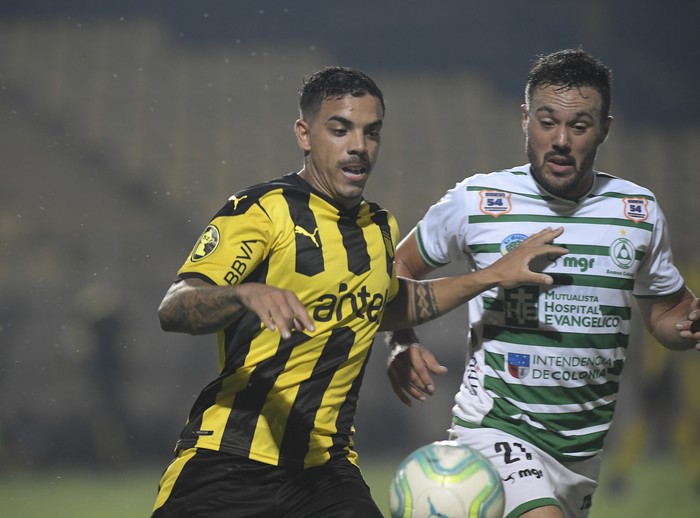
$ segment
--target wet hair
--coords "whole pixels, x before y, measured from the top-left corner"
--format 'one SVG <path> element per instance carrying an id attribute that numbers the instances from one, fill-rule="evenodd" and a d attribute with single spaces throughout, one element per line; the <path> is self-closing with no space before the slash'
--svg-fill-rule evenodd
<path id="1" fill-rule="evenodd" d="M 534 88 L 551 85 L 559 87 L 565 90 L 572 88 L 591 87 L 600 93 L 602 100 L 602 118 L 606 119 L 610 112 L 612 75 L 611 69 L 601 61 L 580 48 L 562 50 L 546 55 L 539 55 L 529 72 L 525 90 L 525 100 L 528 105 Z"/>
<path id="2" fill-rule="evenodd" d="M 305 119 L 312 118 L 319 110 L 323 100 L 341 98 L 346 96 L 361 97 L 365 95 L 372 95 L 380 100 L 382 112 L 386 111 L 382 92 L 372 79 L 364 73 L 358 70 L 339 66 L 330 66 L 321 69 L 303 79 L 299 94 L 299 104 L 300 116 Z"/>

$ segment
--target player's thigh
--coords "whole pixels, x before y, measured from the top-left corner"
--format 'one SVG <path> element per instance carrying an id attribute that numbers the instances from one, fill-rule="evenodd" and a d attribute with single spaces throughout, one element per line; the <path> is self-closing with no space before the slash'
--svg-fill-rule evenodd
<path id="1" fill-rule="evenodd" d="M 182 451 L 166 470 L 161 480 L 158 497 L 154 509 L 152 518 L 228 518 L 233 514 L 238 517 L 272 517 L 279 509 L 279 501 L 276 494 L 284 476 L 283 472 L 275 467 L 235 456 L 202 449 L 191 449 Z"/>
<path id="2" fill-rule="evenodd" d="M 382 514 L 371 496 L 370 490 L 362 476 L 360 470 L 346 459 L 332 461 L 325 465 L 304 470 L 296 476 L 291 482 L 285 483 L 280 494 L 282 500 L 287 502 L 287 517 L 324 518 L 382 518 Z"/>
<path id="3" fill-rule="evenodd" d="M 600 456 L 574 463 L 563 464 L 530 443 L 500 431 L 489 429 L 471 429 L 455 426 L 451 431 L 451 438 L 475 448 L 488 458 L 500 473 L 506 495 L 506 516 L 525 516 L 529 518 L 543 518 L 565 516 L 570 517 L 587 518 L 592 501 L 593 495 L 597 487 L 600 464 Z"/>

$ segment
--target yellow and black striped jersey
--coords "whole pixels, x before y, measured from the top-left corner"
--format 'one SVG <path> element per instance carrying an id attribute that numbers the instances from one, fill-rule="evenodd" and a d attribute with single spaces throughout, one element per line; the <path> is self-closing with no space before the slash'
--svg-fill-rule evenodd
<path id="1" fill-rule="evenodd" d="M 317 330 L 313 333 L 296 331 L 285 341 L 277 331 L 268 331 L 254 312 L 246 312 L 238 321 L 218 333 L 220 375 L 204 388 L 194 404 L 177 448 L 199 447 L 228 452 L 273 465 L 310 466 L 323 464 L 331 458 L 344 456 L 355 462 L 352 434 L 359 391 L 371 346 L 387 303 L 394 298 L 399 288 L 392 261 L 399 231 L 394 217 L 380 206 L 363 200 L 356 208 L 346 209 L 293 173 L 244 190 L 231 197 L 206 228 L 178 274 L 179 278 L 198 277 L 218 286 L 250 282 L 262 283 L 294 291 L 312 316 Z"/>

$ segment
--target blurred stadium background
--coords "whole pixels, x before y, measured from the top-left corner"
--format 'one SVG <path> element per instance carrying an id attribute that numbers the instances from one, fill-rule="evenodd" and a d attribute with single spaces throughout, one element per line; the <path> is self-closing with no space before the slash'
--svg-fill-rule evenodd
<path id="1" fill-rule="evenodd" d="M 598 168 L 650 186 L 660 200 L 670 223 L 676 259 L 694 290 L 700 291 L 698 219 L 700 145 L 699 44 L 700 3 L 676 0 L 657 3 L 594 0 L 586 2 L 443 1 L 351 2 L 255 0 L 116 2 L 3 0 L 0 4 L 0 155 L 3 166 L 0 194 L 0 484 L 31 473 L 58 474 L 78 469 L 98 474 L 152 469 L 154 488 L 194 397 L 217 369 L 212 337 L 194 338 L 160 332 L 156 314 L 158 303 L 206 222 L 233 191 L 302 166 L 291 128 L 296 117 L 296 92 L 302 76 L 328 64 L 361 67 L 376 79 L 386 96 L 387 114 L 380 160 L 366 196 L 392 209 L 406 233 L 443 192 L 467 175 L 526 162 L 518 112 L 526 73 L 534 55 L 581 44 L 614 69 L 613 132 L 599 154 Z M 651 455 L 662 456 L 683 471 L 700 504 L 700 398 L 698 354 L 666 355 L 640 331 L 623 387 L 623 400 L 609 447 L 610 486 L 623 492 L 627 474 Z M 384 375 L 385 352 L 379 340 L 366 378 L 357 423 L 357 445 L 362 460 L 399 458 L 423 443 L 443 438 L 464 361 L 460 310 L 418 332 L 451 370 L 431 402 L 405 409 L 395 398 Z"/>

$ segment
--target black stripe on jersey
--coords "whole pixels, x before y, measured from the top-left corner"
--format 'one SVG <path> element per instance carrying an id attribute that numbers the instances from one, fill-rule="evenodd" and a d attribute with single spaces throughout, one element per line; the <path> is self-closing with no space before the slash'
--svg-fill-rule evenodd
<path id="1" fill-rule="evenodd" d="M 283 194 L 289 207 L 290 217 L 294 225 L 296 256 L 295 271 L 301 275 L 312 276 L 322 272 L 325 268 L 323 256 L 321 238 L 315 216 L 309 205 L 310 193 L 298 190 L 298 188 L 284 189 Z"/>
<path id="2" fill-rule="evenodd" d="M 372 221 L 379 226 L 383 237 L 386 251 L 386 262 L 387 274 L 391 277 L 393 272 L 394 260 L 394 252 L 395 248 L 393 242 L 391 234 L 391 228 L 388 221 L 388 213 L 375 203 L 370 202 L 370 211 L 372 214 Z"/>
<path id="3" fill-rule="evenodd" d="M 313 420 L 329 385 L 338 368 L 347 360 L 355 340 L 355 333 L 348 326 L 334 329 L 321 354 L 308 380 L 302 382 L 287 420 L 284 437 L 280 446 L 280 459 L 303 459 L 310 448 L 309 440 L 314 441 L 315 436 L 312 432 L 314 424 Z M 345 400 L 341 413 L 335 421 L 344 422 L 348 420 L 346 416 L 352 417 L 355 411 L 356 399 L 350 398 Z M 350 427 L 337 426 L 337 432 L 333 443 L 339 443 L 341 450 L 347 446 L 349 441 Z"/>
<path id="4" fill-rule="evenodd" d="M 357 211 L 349 211 L 346 213 L 341 213 L 338 223 L 338 227 L 342 237 L 342 241 L 347 255 L 348 270 L 356 275 L 360 275 L 370 270 L 370 257 L 367 248 L 367 243 L 365 239 L 364 234 L 357 222 Z"/>
<path id="5" fill-rule="evenodd" d="M 241 449 L 247 453 L 249 452 L 259 416 L 279 375 L 284 369 L 295 346 L 307 341 L 310 337 L 301 332 L 295 331 L 288 340 L 280 340 L 276 355 L 259 363 L 251 374 L 246 388 L 236 394 L 228 421 L 233 424 L 227 424 L 222 440 L 222 447 L 228 444 L 235 445 L 235 449 Z M 273 412 L 281 416 L 284 415 L 284 409 L 274 408 Z M 275 416 L 270 416 L 271 427 L 275 425 Z"/>
<path id="6" fill-rule="evenodd" d="M 349 444 L 356 412 L 360 389 L 363 381 L 365 370 L 371 354 L 372 349 L 369 348 L 359 375 L 355 379 L 339 411 L 338 418 L 336 422 L 337 433 L 332 437 L 333 445 L 330 452 L 331 457 L 334 458 L 346 455 L 346 449 Z"/>

